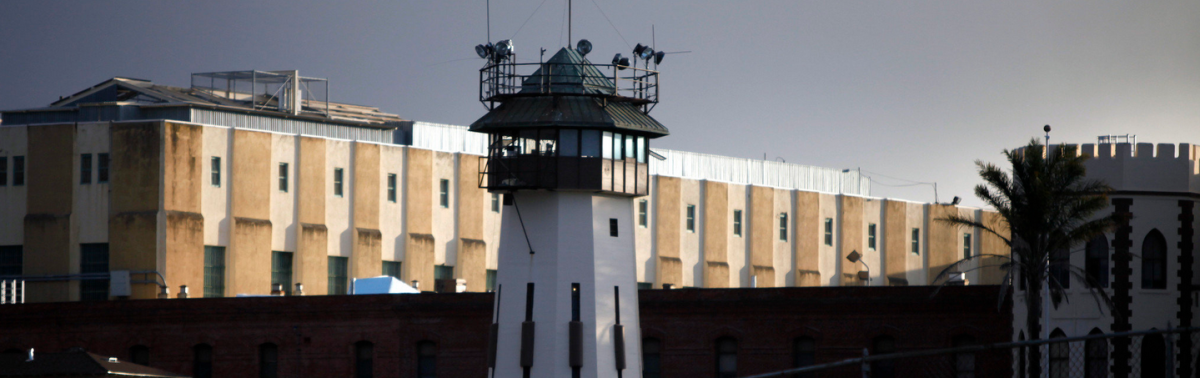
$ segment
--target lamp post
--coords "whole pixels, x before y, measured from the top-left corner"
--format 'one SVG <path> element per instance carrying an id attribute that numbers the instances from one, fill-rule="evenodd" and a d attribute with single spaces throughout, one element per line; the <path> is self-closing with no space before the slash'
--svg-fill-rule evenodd
<path id="1" fill-rule="evenodd" d="M 869 266 L 861 259 L 862 255 L 855 250 L 848 254 L 846 258 L 852 263 L 862 262 L 862 263 L 867 270 L 858 272 L 858 277 L 860 280 L 867 281 L 867 286 L 870 286 L 871 283 Z"/>

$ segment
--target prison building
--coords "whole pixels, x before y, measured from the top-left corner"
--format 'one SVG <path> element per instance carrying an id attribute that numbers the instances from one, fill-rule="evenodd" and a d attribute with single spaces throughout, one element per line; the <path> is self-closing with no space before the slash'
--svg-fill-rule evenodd
<path id="1" fill-rule="evenodd" d="M 304 295 L 346 294 L 354 279 L 390 275 L 425 290 L 489 291 L 495 281 L 501 213 L 514 210 L 501 195 L 481 188 L 480 166 L 487 150 L 487 138 L 458 126 L 408 121 L 371 107 L 334 103 L 313 94 L 321 79 L 304 78 L 293 70 L 195 74 L 190 88 L 173 87 L 117 77 L 41 108 L 0 112 L 0 275 L 10 288 L 23 282 L 24 300 L 41 302 L 135 298 L 178 297 L 186 285 L 189 297 L 268 295 L 275 289 L 294 295 L 300 283 Z M 945 225 L 937 220 L 953 213 L 998 223 L 995 213 L 959 206 L 870 197 L 869 180 L 853 171 L 659 149 L 637 157 L 650 166 L 649 195 L 633 200 L 638 280 L 643 288 L 928 285 L 945 282 L 995 284 L 1003 276 L 985 260 L 942 274 L 950 264 L 968 255 L 1008 253 L 1002 240 L 977 230 Z"/>

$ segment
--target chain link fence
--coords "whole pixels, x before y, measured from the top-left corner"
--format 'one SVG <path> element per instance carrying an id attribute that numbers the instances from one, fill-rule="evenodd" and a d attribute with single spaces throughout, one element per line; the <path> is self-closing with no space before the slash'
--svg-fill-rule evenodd
<path id="1" fill-rule="evenodd" d="M 1060 378 L 1121 378 L 1200 377 L 1197 361 L 1200 339 L 1200 327 L 1107 334 L 1096 334 L 1078 337 L 1053 337 L 1049 340 L 1042 340 L 980 345 L 971 345 L 969 340 L 955 340 L 956 347 L 943 349 L 907 351 L 872 355 L 870 349 L 864 349 L 864 357 L 752 376 L 748 378 L 785 377 L 789 378 L 864 377 L 878 378 L 911 377 L 982 378 L 986 377 L 1025 378 L 1041 377 Z M 1031 375 L 1028 368 L 1035 347 L 1040 351 L 1042 371 L 1040 375 Z"/>

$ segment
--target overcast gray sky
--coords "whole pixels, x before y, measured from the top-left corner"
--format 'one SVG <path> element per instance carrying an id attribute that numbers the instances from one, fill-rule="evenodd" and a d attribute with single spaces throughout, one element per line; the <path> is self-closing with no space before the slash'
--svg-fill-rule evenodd
<path id="1" fill-rule="evenodd" d="M 1161 143 L 1200 142 L 1200 1 L 1117 2 L 1113 1 L 644 1 L 574 0 L 574 37 L 593 41 L 592 59 L 606 63 L 617 51 L 629 56 L 632 44 L 651 42 L 651 25 L 655 27 L 658 50 L 693 52 L 668 56 L 660 67 L 663 74 L 662 102 L 651 114 L 673 132 L 654 144 L 658 147 L 751 158 L 782 158 L 788 162 L 839 168 L 860 168 L 876 179 L 875 195 L 932 202 L 929 186 L 896 188 L 879 185 L 904 183 L 887 177 L 937 183 L 942 202 L 957 194 L 977 206 L 971 189 L 977 182 L 973 160 L 1001 161 L 1000 151 L 1042 136 L 1041 125 L 1053 125 L 1052 141 L 1093 142 L 1099 133 L 1137 134 L 1139 141 Z M 487 40 L 484 0 L 468 1 L 313 2 L 301 1 L 108 2 L 0 1 L 0 109 L 37 107 L 115 76 L 145 78 L 166 85 L 187 86 L 190 72 L 299 69 L 302 75 L 329 78 L 332 101 L 376 106 L 411 120 L 467 125 L 485 112 L 477 100 L 478 60 L 472 47 Z M 539 46 L 553 51 L 567 44 L 563 23 L 567 0 L 492 0 L 492 40 L 513 38 L 520 61 L 536 61 Z"/>

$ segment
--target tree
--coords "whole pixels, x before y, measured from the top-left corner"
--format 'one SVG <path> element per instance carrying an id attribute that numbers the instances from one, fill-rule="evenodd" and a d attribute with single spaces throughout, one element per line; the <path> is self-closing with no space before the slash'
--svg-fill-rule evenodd
<path id="1" fill-rule="evenodd" d="M 1026 146 L 1015 150 L 1005 150 L 1004 154 L 1011 165 L 1011 175 L 994 164 L 975 161 L 984 184 L 976 185 L 975 195 L 999 213 L 998 224 L 986 224 L 982 221 L 954 214 L 938 221 L 964 227 L 977 227 L 1002 239 L 1010 247 L 1011 255 L 978 255 L 969 257 L 952 264 L 942 271 L 935 279 L 942 279 L 953 272 L 963 271 L 972 261 L 987 258 L 998 259 L 1002 264 L 977 268 L 999 267 L 1005 274 L 1001 287 L 1003 299 L 1015 277 L 1024 283 L 1027 333 L 1032 341 L 1041 335 L 1042 297 L 1043 282 L 1049 285 L 1051 301 L 1055 307 L 1065 299 L 1062 282 L 1047 272 L 1052 268 L 1064 271 L 1087 285 L 1097 302 L 1112 308 L 1110 299 L 1081 268 L 1070 266 L 1069 262 L 1052 258 L 1054 252 L 1067 251 L 1112 228 L 1117 222 L 1117 214 L 1095 217 L 1096 213 L 1108 207 L 1108 194 L 1113 190 L 1102 181 L 1085 179 L 1084 156 L 1077 156 L 1074 146 L 1061 146 L 1045 149 L 1036 138 Z M 1031 347 L 1027 370 L 1033 378 L 1041 375 L 1041 350 Z"/>

